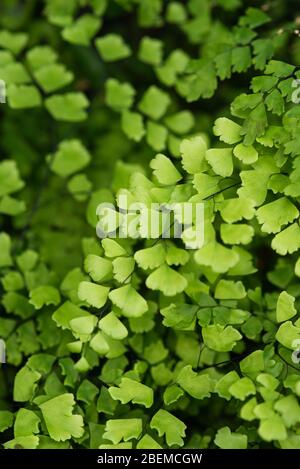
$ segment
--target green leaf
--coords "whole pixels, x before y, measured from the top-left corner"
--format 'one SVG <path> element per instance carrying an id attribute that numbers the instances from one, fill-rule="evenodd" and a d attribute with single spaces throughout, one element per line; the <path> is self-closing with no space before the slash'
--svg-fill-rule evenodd
<path id="1" fill-rule="evenodd" d="M 169 3 L 168 3 L 167 7 L 166 18 L 169 23 L 179 24 L 184 23 L 187 18 L 187 13 L 184 5 L 177 1 L 173 1 Z"/>
<path id="2" fill-rule="evenodd" d="M 0 413 L 0 432 L 2 432 L 11 427 L 13 423 L 14 417 L 12 412 L 4 410 L 1 410 Z"/>
<path id="3" fill-rule="evenodd" d="M 161 64 L 163 55 L 163 44 L 160 40 L 144 36 L 140 44 L 139 49 L 138 56 L 141 61 L 150 64 L 154 66 L 158 66 Z"/>
<path id="4" fill-rule="evenodd" d="M 63 29 L 62 34 L 64 39 L 72 44 L 88 46 L 91 40 L 100 28 L 101 23 L 100 19 L 90 14 L 84 14 L 71 25 Z"/>
<path id="5" fill-rule="evenodd" d="M 17 264 L 22 272 L 24 272 L 32 270 L 35 266 L 38 259 L 38 254 L 34 251 L 29 249 L 25 251 L 22 254 L 17 257 Z"/>
<path id="6" fill-rule="evenodd" d="M 215 68 L 212 61 L 208 59 L 197 59 L 194 64 L 192 62 L 191 67 L 193 72 L 195 67 L 195 73 L 191 74 L 185 84 L 187 88 L 183 90 L 183 93 L 189 103 L 198 100 L 199 98 L 203 98 L 207 99 L 212 97 L 217 87 L 217 80 Z"/>
<path id="7" fill-rule="evenodd" d="M 155 86 L 150 86 L 147 90 L 142 97 L 141 101 L 139 103 L 139 109 L 141 112 L 154 120 L 157 120 L 164 116 L 170 104 L 170 98 L 168 94 L 159 88 Z"/>
<path id="8" fill-rule="evenodd" d="M 17 86 L 17 85 L 12 84 L 8 86 L 7 92 L 8 100 L 9 104 L 12 109 L 26 109 L 36 107 L 41 105 L 41 96 L 39 91 L 36 87 L 27 85 L 21 85 Z"/>
<path id="9" fill-rule="evenodd" d="M 35 308 L 36 309 L 40 309 L 45 305 L 56 305 L 60 303 L 60 295 L 59 290 L 58 290 L 54 287 L 46 285 L 42 286 L 40 286 L 30 291 L 30 301 L 29 301 Z"/>
<path id="10" fill-rule="evenodd" d="M 55 356 L 49 354 L 43 353 L 39 354 L 36 354 L 31 356 L 28 360 L 27 364 L 30 369 L 37 371 L 43 375 L 43 374 L 47 374 L 51 371 L 52 367 L 53 364 L 55 360 Z"/>
<path id="11" fill-rule="evenodd" d="M 111 312 L 108 314 L 99 321 L 99 328 L 107 335 L 112 338 L 116 340 L 121 340 L 127 337 L 128 333 L 127 329 L 114 313 L 115 312 Z"/>
<path id="12" fill-rule="evenodd" d="M 225 178 L 231 176 L 233 171 L 232 150 L 231 148 L 224 148 L 222 149 L 208 149 L 206 152 L 206 160 L 208 161 L 215 173 Z"/>
<path id="13" fill-rule="evenodd" d="M 218 77 L 222 80 L 227 79 L 225 78 L 230 78 L 232 73 L 232 53 L 230 49 L 226 51 L 223 51 L 225 52 L 219 54 L 214 57 L 214 61 L 216 68 L 216 73 Z"/>
<path id="14" fill-rule="evenodd" d="M 0 70 L 0 79 L 4 81 L 6 85 L 15 84 L 30 83 L 31 79 L 24 66 L 20 63 L 10 63 L 6 65 Z"/>
<path id="15" fill-rule="evenodd" d="M 74 77 L 72 72 L 68 71 L 64 65 L 56 64 L 49 64 L 37 69 L 34 74 L 35 78 L 39 84 L 46 93 L 50 93 L 59 89 L 67 85 L 72 82 Z"/>
<path id="16" fill-rule="evenodd" d="M 193 127 L 195 123 L 193 115 L 190 111 L 181 111 L 169 116 L 165 118 L 165 122 L 167 126 L 171 131 L 180 135 L 184 135 L 188 133 Z"/>
<path id="17" fill-rule="evenodd" d="M 239 376 L 236 371 L 230 371 L 230 372 L 223 376 L 216 384 L 215 388 L 215 392 L 221 397 L 227 400 L 231 400 L 232 396 L 229 391 L 230 386 L 235 382 L 240 379 Z"/>
<path id="18" fill-rule="evenodd" d="M 5 160 L 0 163 L 0 197 L 13 193 L 18 191 L 24 187 L 24 182 L 20 178 L 19 172 L 15 161 L 11 160 Z"/>
<path id="19" fill-rule="evenodd" d="M 92 316 L 88 312 L 82 309 L 69 301 L 67 301 L 60 306 L 54 313 L 52 317 L 52 318 L 56 323 L 58 326 L 63 328 L 64 329 L 70 329 L 70 321 L 75 319 L 78 318 L 82 318 L 86 316 Z"/>
<path id="20" fill-rule="evenodd" d="M 214 441 L 217 446 L 222 449 L 246 449 L 247 447 L 248 440 L 247 435 L 246 435 L 239 433 L 231 432 L 230 428 L 228 427 L 224 427 L 220 429 L 219 429 L 215 437 Z"/>
<path id="21" fill-rule="evenodd" d="M 254 93 L 256 93 L 260 91 L 267 92 L 277 85 L 278 81 L 278 77 L 269 76 L 261 75 L 263 76 L 258 76 L 253 78 L 251 82 L 251 87 Z"/>
<path id="22" fill-rule="evenodd" d="M 58 150 L 54 155 L 53 160 L 51 163 L 51 169 L 57 174 L 62 177 L 67 177 L 79 171 L 90 163 L 91 156 L 89 153 L 79 140 L 73 139 L 75 140 L 67 140 L 60 143 Z"/>
<path id="23" fill-rule="evenodd" d="M 20 53 L 23 50 L 27 43 L 28 39 L 28 35 L 24 33 L 11 32 L 6 30 L 2 30 L 0 33 L 0 46 L 11 51 L 12 53 L 16 55 Z"/>
<path id="24" fill-rule="evenodd" d="M 166 185 L 170 185 L 175 184 L 182 178 L 181 174 L 178 172 L 176 168 L 170 160 L 169 158 L 162 154 L 158 154 L 150 163 L 150 167 L 152 168 L 154 176 L 156 177 L 160 184 Z"/>
<path id="25" fill-rule="evenodd" d="M 35 390 L 37 386 L 37 382 L 41 378 L 41 374 L 31 369 L 27 367 L 29 366 L 25 366 L 19 370 L 16 375 L 14 383 L 14 390 L 13 392 L 14 400 L 18 402 L 24 402 L 29 401 L 33 397 Z"/>
<path id="26" fill-rule="evenodd" d="M 11 242 L 10 238 L 6 233 L 2 232 L 1 234 L 0 232 L 0 267 L 5 267 L 10 266 L 12 265 L 11 250 Z"/>
<path id="27" fill-rule="evenodd" d="M 9 292 L 4 295 L 2 302 L 7 312 L 12 313 L 12 312 L 16 315 L 22 318 L 27 318 L 31 316 L 34 310 L 34 308 L 30 305 L 28 300 L 25 296 L 15 292 Z"/>
<path id="28" fill-rule="evenodd" d="M 198 264 L 211 267 L 214 272 L 218 273 L 222 273 L 226 272 L 237 264 L 239 260 L 239 255 L 234 251 L 225 247 L 220 244 L 215 242 L 212 242 L 207 244 L 200 249 L 196 251 L 195 255 L 195 259 Z"/>
<path id="29" fill-rule="evenodd" d="M 283 98 L 279 90 L 275 89 L 266 97 L 265 103 L 269 111 L 279 116 L 283 114 L 285 109 L 285 106 Z"/>
<path id="30" fill-rule="evenodd" d="M 226 280 L 221 279 L 216 286 L 215 293 L 215 298 L 224 300 L 225 299 L 236 299 L 238 300 L 243 298 L 246 296 L 246 292 L 243 283 L 239 281 L 237 282 Z"/>
<path id="31" fill-rule="evenodd" d="M 83 419 L 81 415 L 74 415 L 72 414 L 75 403 L 74 396 L 70 393 L 66 393 L 53 398 L 39 405 L 50 437 L 56 441 L 66 441 L 72 437 L 79 438 L 84 434 L 83 425 Z"/>
<path id="32" fill-rule="evenodd" d="M 147 122 L 146 131 L 146 138 L 147 142 L 153 149 L 157 151 L 161 151 L 165 149 L 168 133 L 167 129 L 163 126 L 154 122 L 150 121 Z"/>
<path id="33" fill-rule="evenodd" d="M 1 50 L 0 53 L 0 62 L 1 66 L 5 66 L 6 65 L 14 62 L 14 58 L 12 53 L 9 51 L 5 50 Z"/>
<path id="34" fill-rule="evenodd" d="M 127 58 L 131 55 L 131 50 L 129 46 L 125 43 L 122 37 L 116 34 L 111 33 L 103 37 L 97 38 L 95 42 L 96 47 L 100 55 L 105 62 L 111 62 Z"/>
<path id="35" fill-rule="evenodd" d="M 173 403 L 178 401 L 178 399 L 184 395 L 184 391 L 178 386 L 173 384 L 173 385 L 168 386 L 165 391 L 164 394 L 163 399 L 164 397 L 164 403 L 167 405 L 169 405 Z"/>
<path id="36" fill-rule="evenodd" d="M 268 233 L 276 233 L 280 231 L 283 226 L 288 224 L 294 221 L 299 216 L 299 212 L 297 208 L 285 197 L 283 197 L 261 207 L 256 211 L 256 215 L 260 224 L 262 224 L 261 230 Z M 274 217 L 274 213 L 276 213 L 276 218 Z"/>
<path id="37" fill-rule="evenodd" d="M 92 184 L 85 174 L 77 174 L 71 178 L 67 185 L 68 189 L 73 196 L 75 200 L 81 201 L 85 201 L 88 197 L 91 192 L 92 186 Z"/>
<path id="38" fill-rule="evenodd" d="M 258 432 L 262 439 L 266 441 L 279 440 L 279 441 L 287 439 L 287 433 L 282 419 L 278 416 L 274 415 L 273 417 L 262 420 L 259 427 Z"/>
<path id="39" fill-rule="evenodd" d="M 295 301 L 295 298 L 287 293 L 288 292 L 285 291 L 281 292 L 278 298 L 276 308 L 276 318 L 277 322 L 283 322 L 288 320 L 295 316 L 297 313 L 297 311 L 294 305 Z"/>
<path id="40" fill-rule="evenodd" d="M 300 327 L 294 326 L 291 321 L 287 321 L 280 325 L 280 326 L 276 334 L 276 340 L 281 344 L 287 348 L 292 350 L 295 349 L 295 345 L 293 344 L 297 343 L 297 340 L 300 340 Z"/>
<path id="41" fill-rule="evenodd" d="M 295 66 L 288 64 L 284 62 L 275 60 L 271 60 L 268 64 L 265 70 L 266 75 L 267 74 L 271 74 L 279 78 L 283 78 L 287 77 L 293 73 L 295 69 Z"/>
<path id="42" fill-rule="evenodd" d="M 163 292 L 165 296 L 173 296 L 177 294 L 182 292 L 187 286 L 187 281 L 182 275 L 165 264 L 163 264 L 150 274 L 147 278 L 146 282 L 146 286 L 152 290 L 158 290 Z"/>
<path id="43" fill-rule="evenodd" d="M 184 170 L 191 174 L 195 174 L 202 171 L 206 168 L 205 155 L 207 150 L 207 146 L 205 140 L 201 136 L 197 136 L 192 138 L 183 140 L 180 145 L 180 151 L 182 159 L 182 165 Z"/>
<path id="44" fill-rule="evenodd" d="M 250 170 L 248 171 L 241 171 L 240 175 L 242 182 L 242 187 L 237 191 L 239 198 L 244 200 L 249 199 L 248 205 L 252 204 L 254 206 L 252 207 L 262 205 L 265 200 L 267 193 L 267 182 L 269 178 L 268 174 L 260 173 L 255 170 Z"/>
<path id="45" fill-rule="evenodd" d="M 206 346 L 213 350 L 220 352 L 227 352 L 232 350 L 238 341 L 242 339 L 242 335 L 236 329 L 231 326 L 224 326 L 217 324 L 212 324 L 202 329 L 203 339 Z"/>
<path id="46" fill-rule="evenodd" d="M 107 105 L 112 108 L 116 111 L 120 111 L 128 109 L 132 106 L 135 94 L 134 88 L 128 83 L 122 83 L 117 80 L 113 78 L 107 80 L 105 87 L 105 100 Z"/>
<path id="47" fill-rule="evenodd" d="M 95 327 L 97 322 L 97 318 L 95 316 L 91 315 L 86 315 L 86 316 L 74 318 L 70 320 L 69 324 L 73 332 L 74 332 L 79 335 L 82 341 L 85 341 L 85 336 L 87 335 L 89 336 L 93 331 Z"/>
<path id="48" fill-rule="evenodd" d="M 39 433 L 39 428 L 40 418 L 33 411 L 26 409 L 20 409 L 17 413 L 15 422 L 14 427 L 14 434 L 17 439 L 19 437 L 30 436 L 35 433 Z"/>
<path id="49" fill-rule="evenodd" d="M 86 119 L 87 115 L 86 109 L 89 104 L 89 102 L 84 94 L 80 92 L 73 92 L 62 95 L 54 95 L 50 97 L 45 100 L 45 105 L 47 109 L 54 119 L 61 121 L 74 122 L 80 122 Z"/>
<path id="50" fill-rule="evenodd" d="M 126 285 L 111 291 L 109 294 L 109 299 L 117 306 L 122 310 L 122 314 L 127 317 L 132 318 L 139 317 L 148 311 L 148 307 L 147 303 L 143 297 L 130 285 Z"/>
<path id="51" fill-rule="evenodd" d="M 234 156 L 244 163 L 245 164 L 251 164 L 255 163 L 258 159 L 258 153 L 254 147 L 250 145 L 251 146 L 245 146 L 244 144 L 240 143 L 234 148 L 233 152 Z"/>
<path id="52" fill-rule="evenodd" d="M 24 201 L 17 200 L 9 196 L 4 196 L 0 201 L 0 213 L 7 215 L 14 216 L 20 215 L 20 214 L 24 213 L 26 209 L 26 205 Z"/>
<path id="53" fill-rule="evenodd" d="M 183 304 L 177 305 L 172 303 L 166 307 L 161 309 L 160 312 L 164 317 L 163 324 L 167 327 L 171 327 L 175 329 L 182 330 L 189 328 L 195 321 L 196 315 L 199 308 L 195 305 Z"/>
<path id="54" fill-rule="evenodd" d="M 232 384 L 229 389 L 230 394 L 235 397 L 235 398 L 243 401 L 250 395 L 256 394 L 256 390 L 255 386 L 253 382 L 250 378 L 246 377 L 243 377 Z"/>
<path id="55" fill-rule="evenodd" d="M 251 7 L 246 10 L 246 14 L 239 20 L 239 24 L 242 26 L 248 26 L 251 28 L 256 28 L 260 26 L 269 22 L 270 22 L 270 17 L 263 11 L 260 9 Z"/>
<path id="56" fill-rule="evenodd" d="M 87 301 L 90 305 L 95 307 L 100 308 L 104 306 L 107 300 L 108 295 L 110 288 L 95 284 L 95 283 L 84 281 L 79 284 L 78 297 L 83 301 Z"/>
<path id="57" fill-rule="evenodd" d="M 139 441 L 136 447 L 138 449 L 160 449 L 162 448 L 150 435 L 146 434 L 139 440 Z"/>
<path id="58" fill-rule="evenodd" d="M 145 130 L 142 115 L 136 112 L 132 112 L 125 110 L 122 114 L 122 120 L 121 124 L 124 132 L 129 138 L 137 142 L 141 140 L 145 134 Z"/>
<path id="59" fill-rule="evenodd" d="M 133 404 L 137 404 L 145 406 L 146 408 L 150 408 L 153 404 L 153 390 L 147 386 L 134 380 L 124 377 L 123 377 L 118 387 L 109 387 L 109 393 L 113 399 L 118 400 L 122 402 L 122 404 L 126 404 L 131 401 Z"/>
<path id="60" fill-rule="evenodd" d="M 276 235 L 273 239 L 271 245 L 276 252 L 281 255 L 286 255 L 287 253 L 291 254 L 296 251 L 300 248 L 300 226 L 296 223 L 294 223 Z"/>
<path id="61" fill-rule="evenodd" d="M 120 257 L 115 259 L 114 259 L 112 263 L 113 265 L 113 271 L 115 280 L 122 284 L 124 283 L 128 283 L 130 279 L 131 275 L 134 270 L 135 262 L 133 258 L 131 257 L 126 258 Z"/>
<path id="62" fill-rule="evenodd" d="M 264 356 L 263 351 L 259 350 L 253 352 L 243 359 L 240 363 L 240 368 L 243 374 L 249 375 L 250 378 L 255 378 L 260 372 L 264 370 L 265 363 L 264 362 Z"/>
<path id="63" fill-rule="evenodd" d="M 248 46 L 243 46 L 239 47 L 235 47 L 232 51 L 232 71 L 235 72 L 242 73 L 240 72 L 245 72 L 251 65 L 252 60 L 250 47 Z"/>
<path id="64" fill-rule="evenodd" d="M 211 385 L 211 381 L 208 374 L 203 374 L 203 375 L 195 373 L 192 369 L 191 365 L 187 365 L 182 369 L 177 377 L 176 381 L 188 394 L 197 399 L 203 399 L 210 396 Z"/>
<path id="65" fill-rule="evenodd" d="M 112 278 L 113 268 L 111 260 L 106 259 L 94 254 L 89 254 L 86 258 L 84 262 L 84 268 L 95 282 L 99 282 L 107 280 Z"/>
<path id="66" fill-rule="evenodd" d="M 115 444 L 118 444 L 121 440 L 128 441 L 134 439 L 138 439 L 142 432 L 142 420 L 138 418 L 133 418 L 129 419 L 119 419 L 109 420 L 106 422 L 105 431 L 102 437 L 111 441 Z"/>
<path id="67" fill-rule="evenodd" d="M 136 251 L 134 255 L 134 259 L 141 268 L 145 270 L 150 269 L 154 269 L 160 265 L 165 262 L 166 253 L 162 243 L 160 243 L 148 248 Z"/>
<path id="68" fill-rule="evenodd" d="M 176 445 L 181 446 L 184 444 L 183 437 L 185 437 L 185 433 L 186 425 L 180 420 L 170 413 L 162 409 L 160 409 L 153 417 L 150 423 L 150 428 L 157 430 L 159 436 L 165 435 L 166 441 L 169 446 Z"/>
<path id="69" fill-rule="evenodd" d="M 30 435 L 31 436 L 26 436 L 22 437 L 22 436 L 16 438 L 5 443 L 4 446 L 7 449 L 14 449 L 20 447 L 26 449 L 36 449 L 38 446 L 39 442 L 39 438 L 38 436 Z"/>
<path id="70" fill-rule="evenodd" d="M 109 346 L 105 338 L 101 332 L 98 332 L 92 339 L 90 342 L 90 346 L 97 354 L 102 355 L 106 355 L 109 351 Z"/>
<path id="71" fill-rule="evenodd" d="M 256 69 L 262 70 L 264 69 L 267 62 L 273 55 L 274 51 L 274 44 L 272 40 L 267 38 L 265 39 L 257 39 L 252 43 L 254 50 L 255 57 L 254 57 L 253 61 Z"/>
<path id="72" fill-rule="evenodd" d="M 262 102 L 251 111 L 247 120 L 245 120 L 244 124 L 241 131 L 241 134 L 244 135 L 244 145 L 252 145 L 256 138 L 264 135 L 266 128 L 268 124 L 266 110 L 264 103 Z"/>
<path id="73" fill-rule="evenodd" d="M 221 224 L 220 231 L 221 237 L 224 243 L 229 244 L 249 244 L 254 236 L 254 231 L 253 227 L 245 224 L 237 224 L 233 225 L 227 224 Z"/>
<path id="74" fill-rule="evenodd" d="M 257 418 L 253 411 L 257 405 L 257 401 L 255 397 L 254 397 L 249 400 L 242 406 L 240 416 L 241 414 L 241 418 L 247 421 L 251 421 L 256 419 Z"/>
<path id="75" fill-rule="evenodd" d="M 176 266 L 180 265 L 184 265 L 188 262 L 190 257 L 187 251 L 183 249 L 177 248 L 174 244 L 170 242 L 169 244 L 167 241 L 166 246 L 166 260 L 168 265 L 176 265 Z"/>
<path id="76" fill-rule="evenodd" d="M 86 379 L 84 380 L 83 380 L 79 387 L 77 391 L 77 396 L 76 394 L 77 399 L 82 401 L 88 404 L 90 404 L 93 402 L 99 391 L 97 387 L 93 383 Z"/>
<path id="77" fill-rule="evenodd" d="M 91 0 L 91 4 L 96 14 L 101 16 L 104 15 L 108 5 L 108 0 Z"/>
<path id="78" fill-rule="evenodd" d="M 28 51 L 26 55 L 26 58 L 29 64 L 31 69 L 34 71 L 39 69 L 47 65 L 50 65 L 55 63 L 57 59 L 57 54 L 51 47 L 47 46 L 36 46 Z"/>
<path id="79" fill-rule="evenodd" d="M 300 407 L 297 400 L 293 395 L 289 395 L 282 398 L 277 401 L 274 406 L 275 410 L 281 414 L 283 420 L 285 425 L 289 427 L 296 425 L 300 420 Z"/>
<path id="80" fill-rule="evenodd" d="M 233 144 L 237 143 L 242 139 L 241 134 L 241 126 L 231 120 L 227 118 L 218 118 L 215 122 L 213 129 L 214 134 L 220 138 L 220 140 L 228 144 Z"/>
<path id="81" fill-rule="evenodd" d="M 172 86 L 176 84 L 177 79 L 178 75 L 183 73 L 189 61 L 189 57 L 180 49 L 176 49 L 171 53 L 163 65 L 156 67 L 155 71 L 158 78 L 164 85 L 168 86 Z"/>

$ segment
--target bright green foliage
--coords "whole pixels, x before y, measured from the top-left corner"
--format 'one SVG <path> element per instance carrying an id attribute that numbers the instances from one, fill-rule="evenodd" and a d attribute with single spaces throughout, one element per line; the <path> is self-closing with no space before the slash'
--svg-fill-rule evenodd
<path id="1" fill-rule="evenodd" d="M 144 37 L 141 42 L 140 44 L 139 55 L 139 59 L 142 61 L 154 66 L 158 66 L 161 64 L 162 58 L 162 51 L 163 43 L 157 39 L 153 39 L 149 37 Z"/>
<path id="2" fill-rule="evenodd" d="M 62 95 L 54 95 L 46 99 L 45 104 L 47 109 L 54 119 L 61 121 L 75 122 L 79 122 L 86 119 L 87 116 L 86 109 L 88 106 L 88 101 L 84 94 L 79 92 L 77 93 L 73 92 Z"/>
<path id="3" fill-rule="evenodd" d="M 72 437 L 78 438 L 83 435 L 83 420 L 81 416 L 72 414 L 73 407 L 75 403 L 74 398 L 72 394 L 62 394 L 58 396 L 43 402 L 39 405 L 49 433 L 50 437 L 57 441 L 64 441 Z"/>
<path id="4" fill-rule="evenodd" d="M 165 92 L 158 88 L 153 86 L 146 91 L 141 100 L 139 104 L 139 110 L 143 113 L 155 120 L 160 119 L 165 114 L 168 107 L 170 103 L 170 98 Z"/>
<path id="5" fill-rule="evenodd" d="M 76 21 L 71 25 L 64 28 L 62 32 L 62 37 L 67 41 L 73 44 L 86 46 L 89 45 L 91 40 L 98 30 L 101 24 L 101 20 L 94 16 L 90 14 L 83 15 Z"/>
<path id="6" fill-rule="evenodd" d="M 241 0 L 141 0 L 44 0 L 38 13 L 34 1 L 1 3 L 0 52 L 1 93 L 0 230 L 0 279 L 1 291 L 0 339 L 5 341 L 6 362 L 0 368 L 0 444 L 2 448 L 50 449 L 79 448 L 109 449 L 300 448 L 299 310 L 300 244 L 299 206 L 300 190 L 299 36 L 296 14 L 287 1 L 249 3 Z M 177 203 L 203 204 L 204 236 L 198 239 L 202 227 L 193 213 L 191 224 L 181 233 L 166 230 L 169 220 L 173 228 L 184 216 L 179 210 L 169 214 L 170 205 Z M 130 203 L 144 203 L 151 215 L 158 215 L 157 233 L 149 235 L 149 220 L 126 210 L 124 195 Z M 111 236 L 105 215 L 118 212 L 115 238 Z M 101 231 L 108 236 L 99 241 Z"/>
<path id="7" fill-rule="evenodd" d="M 118 400 L 125 404 L 131 401 L 136 404 L 144 405 L 147 408 L 152 406 L 153 402 L 153 393 L 152 389 L 136 381 L 123 377 L 118 389 L 113 387 L 108 390 L 113 399 Z"/>
<path id="8" fill-rule="evenodd" d="M 33 108 L 41 105 L 41 98 L 40 93 L 36 87 L 27 85 L 20 85 L 10 84 L 7 91 L 9 105 L 13 109 L 24 109 Z"/>
<path id="9" fill-rule="evenodd" d="M 135 92 L 131 85 L 127 83 L 120 84 L 117 80 L 113 79 L 109 79 L 106 83 L 106 101 L 107 105 L 116 110 L 125 110 L 131 107 L 133 100 Z"/>
<path id="10" fill-rule="evenodd" d="M 247 435 L 231 432 L 229 427 L 224 427 L 220 429 L 219 429 L 216 435 L 215 439 L 215 443 L 219 448 L 224 449 L 243 449 L 247 448 Z"/>
<path id="11" fill-rule="evenodd" d="M 80 283 L 78 291 L 78 295 L 80 300 L 85 301 L 89 304 L 95 307 L 100 308 L 105 304 L 108 296 L 109 288 L 105 287 L 89 282 L 84 281 Z"/>
<path id="12" fill-rule="evenodd" d="M 67 177 L 83 168 L 88 164 L 90 160 L 90 156 L 88 152 L 79 140 L 70 140 L 60 143 L 58 151 L 54 155 L 51 164 L 51 169 L 57 174 L 63 177 Z"/>
<path id="13" fill-rule="evenodd" d="M 191 366 L 185 366 L 180 372 L 177 378 L 177 382 L 188 394 L 197 399 L 202 399 L 205 397 L 209 397 L 210 393 L 209 394 L 211 384 L 210 383 L 210 379 L 208 375 L 198 375 L 192 370 Z"/>
<path id="14" fill-rule="evenodd" d="M 98 50 L 100 54 L 104 61 L 110 62 L 127 58 L 131 52 L 128 46 L 119 35 L 113 34 L 109 34 L 105 36 L 97 39 L 95 43 Z"/>
<path id="15" fill-rule="evenodd" d="M 297 311 L 294 306 L 295 298 L 287 293 L 288 292 L 282 291 L 284 292 L 281 292 L 278 298 L 276 309 L 276 318 L 278 322 L 283 322 L 288 320 L 295 316 L 297 313 Z"/>
<path id="16" fill-rule="evenodd" d="M 137 418 L 130 419 L 124 419 L 108 420 L 106 424 L 105 431 L 103 435 L 104 438 L 111 441 L 115 444 L 119 443 L 122 440 L 127 441 L 133 439 L 137 439 L 140 435 L 142 431 L 142 420 Z"/>
<path id="17" fill-rule="evenodd" d="M 30 292 L 30 303 L 33 304 L 36 309 L 40 309 L 45 305 L 49 305 L 51 304 L 56 305 L 60 303 L 60 296 L 59 292 L 55 287 L 49 286 L 45 285 L 47 286 L 41 286 L 37 287 Z"/>
<path id="18" fill-rule="evenodd" d="M 183 444 L 183 439 L 181 438 L 185 436 L 185 430 L 186 426 L 178 419 L 170 413 L 166 411 L 161 409 L 154 415 L 150 423 L 151 428 L 157 430 L 159 436 L 165 436 L 166 441 L 169 446 L 175 445 L 182 446 Z"/>

